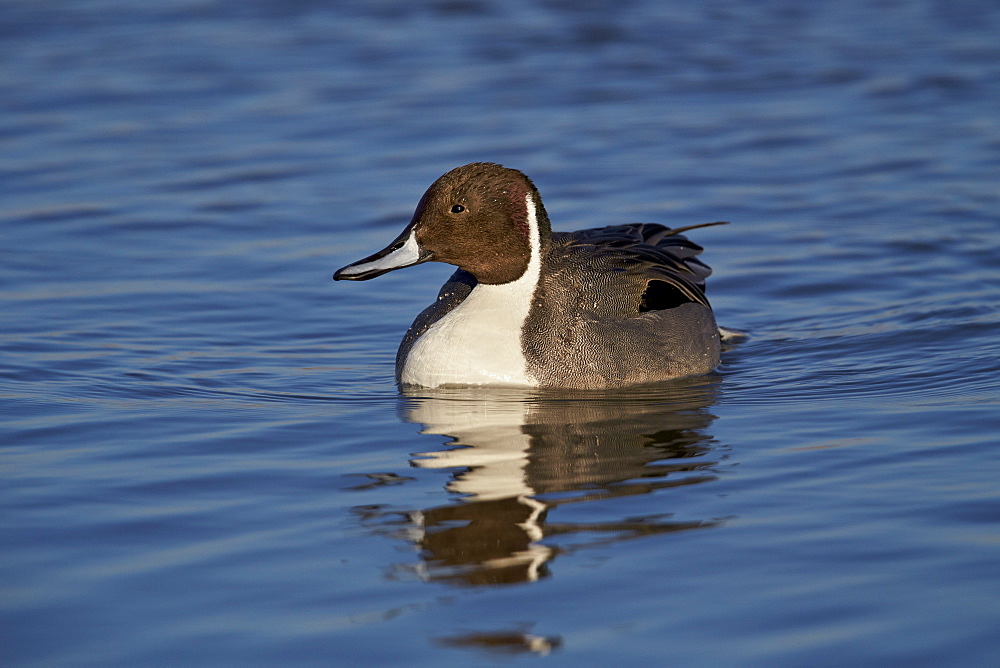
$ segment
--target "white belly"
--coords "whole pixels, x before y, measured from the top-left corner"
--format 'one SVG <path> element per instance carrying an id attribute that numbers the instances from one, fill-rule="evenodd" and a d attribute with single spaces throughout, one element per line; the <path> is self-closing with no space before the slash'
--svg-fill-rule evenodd
<path id="1" fill-rule="evenodd" d="M 534 285 L 532 280 L 529 291 L 520 280 L 506 285 L 477 285 L 461 304 L 435 323 L 414 342 L 403 364 L 400 379 L 403 383 L 432 387 L 447 385 L 497 385 L 536 386 L 537 382 L 528 371 L 521 343 L 521 329 L 527 316 Z"/>
<path id="2" fill-rule="evenodd" d="M 527 194 L 525 203 L 528 219 L 530 258 L 522 277 L 501 285 L 477 284 L 462 303 L 427 329 L 413 344 L 403 364 L 400 376 L 401 383 L 431 387 L 446 385 L 504 385 L 537 387 L 538 381 L 529 373 L 521 342 L 521 334 L 540 275 L 541 251 L 536 208 L 532 195 Z"/>

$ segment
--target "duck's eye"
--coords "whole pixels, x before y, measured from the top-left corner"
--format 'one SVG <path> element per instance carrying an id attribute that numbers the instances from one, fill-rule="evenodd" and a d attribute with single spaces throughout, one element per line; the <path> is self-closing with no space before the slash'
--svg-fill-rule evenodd
<path id="1" fill-rule="evenodd" d="M 453 213 L 461 213 L 465 211 L 465 207 L 463 205 L 459 204 L 455 204 L 451 209 L 452 214 Z"/>

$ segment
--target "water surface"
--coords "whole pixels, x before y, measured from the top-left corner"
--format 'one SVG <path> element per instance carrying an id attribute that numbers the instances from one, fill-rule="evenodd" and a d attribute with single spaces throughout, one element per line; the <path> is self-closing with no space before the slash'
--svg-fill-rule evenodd
<path id="1" fill-rule="evenodd" d="M 9 665 L 493 663 L 526 660 L 574 664 L 992 664 L 1000 657 L 999 317 L 1000 13 L 992 3 L 802 3 L 543 2 L 313 3 L 83 0 L 75 3 L 8 2 L 0 12 L 0 471 L 0 657 Z M 451 269 L 425 265 L 360 284 L 332 284 L 331 271 L 384 246 L 405 225 L 422 191 L 442 172 L 479 159 L 523 169 L 538 184 L 556 230 L 644 220 L 676 226 L 722 219 L 734 224 L 691 233 L 715 270 L 708 291 L 721 324 L 750 332 L 713 376 L 618 392 L 400 391 L 392 383 L 394 351 L 409 322 L 434 296 Z"/>

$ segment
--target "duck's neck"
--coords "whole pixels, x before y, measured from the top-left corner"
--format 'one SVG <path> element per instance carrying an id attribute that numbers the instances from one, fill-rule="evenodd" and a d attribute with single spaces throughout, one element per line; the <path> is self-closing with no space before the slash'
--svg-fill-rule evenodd
<path id="1" fill-rule="evenodd" d="M 534 294 L 540 279 L 543 249 L 536 209 L 529 193 L 527 197 L 530 253 L 525 271 L 515 280 L 497 284 L 478 283 L 464 301 L 433 325 L 416 340 L 406 359 L 399 379 L 404 383 L 433 387 L 451 384 L 467 385 L 504 384 L 522 386 L 536 386 L 538 381 L 529 372 L 522 342 L 522 330 L 529 316 Z"/>

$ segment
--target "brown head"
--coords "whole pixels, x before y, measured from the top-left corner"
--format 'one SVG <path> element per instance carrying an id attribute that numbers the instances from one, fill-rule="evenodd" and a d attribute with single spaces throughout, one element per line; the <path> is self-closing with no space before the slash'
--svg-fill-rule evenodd
<path id="1" fill-rule="evenodd" d="M 367 280 L 392 270 L 434 260 L 455 265 L 473 274 L 480 283 L 499 284 L 511 282 L 524 274 L 533 252 L 541 252 L 550 240 L 550 225 L 540 197 L 533 183 L 521 172 L 492 163 L 472 163 L 446 173 L 431 185 L 421 198 L 410 223 L 392 243 L 380 252 L 338 270 L 334 275 L 335 280 Z"/>

